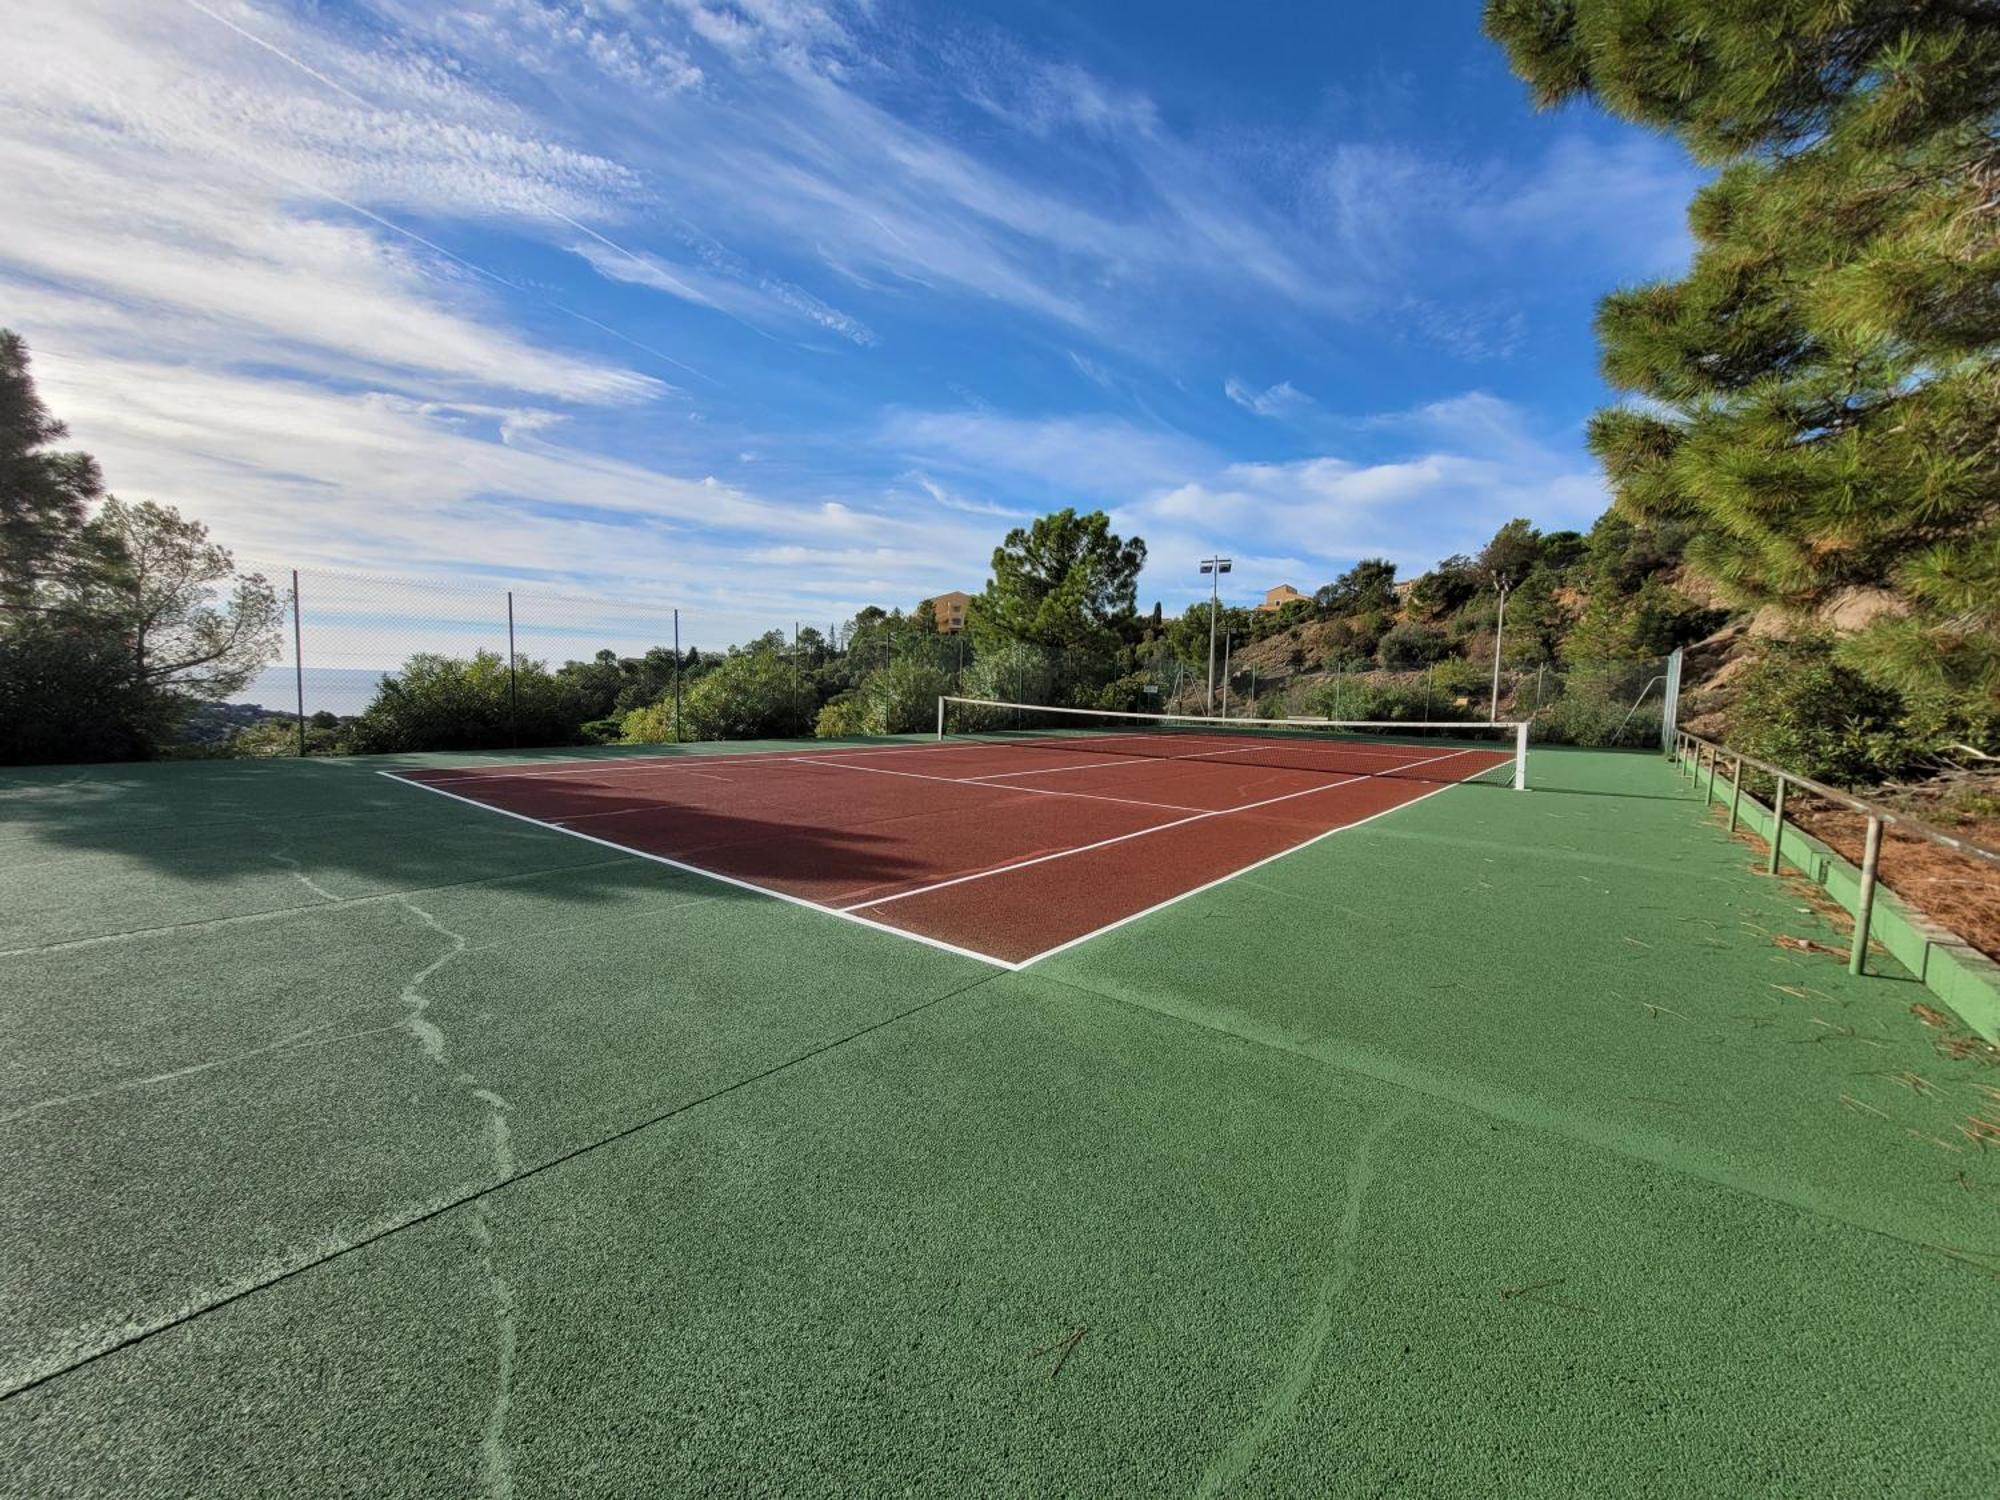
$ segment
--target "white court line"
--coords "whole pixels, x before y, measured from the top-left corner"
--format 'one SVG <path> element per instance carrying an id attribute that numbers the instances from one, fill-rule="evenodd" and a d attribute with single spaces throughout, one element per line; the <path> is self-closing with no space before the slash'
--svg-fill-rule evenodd
<path id="1" fill-rule="evenodd" d="M 491 782 L 524 779 L 547 779 L 639 770 L 684 770 L 698 774 L 702 767 L 717 764 L 774 763 L 836 755 L 862 756 L 972 748 L 972 744 L 944 744 L 927 740 L 923 743 L 868 747 L 829 744 L 825 749 L 806 752 L 790 749 L 714 754 L 665 754 L 647 757 L 617 757 L 594 761 L 523 761 L 521 765 L 561 765 L 567 769 L 546 771 L 527 771 L 446 776 L 418 781 L 412 771 L 386 771 L 378 772 L 427 786 L 451 785 L 466 782 Z"/>
<path id="2" fill-rule="evenodd" d="M 971 778 L 947 777 L 882 768 L 854 765 L 839 761 L 797 757 L 798 763 L 835 769 L 930 781 L 994 791 L 1052 796 L 1190 813 L 1209 810 L 1189 806 L 1096 794 L 1078 793 L 1051 789 L 990 786 L 984 781 Z M 547 820 L 553 825 L 562 826 L 581 821 L 671 810 L 672 805 L 656 802 L 623 808 L 582 813 Z"/>
<path id="3" fill-rule="evenodd" d="M 928 936 L 875 921 L 801 897 L 660 855 L 646 852 L 444 790 L 435 785 L 410 779 L 396 772 L 383 770 L 378 775 L 479 809 L 617 851 L 622 854 L 689 873 L 882 932 L 1010 971 L 1020 967 L 1016 963 Z"/>
<path id="4" fill-rule="evenodd" d="M 1178 755 L 1123 755 L 1119 752 L 1109 752 L 1111 759 L 1098 758 L 1092 762 L 1022 771 L 987 773 L 965 780 L 986 781 L 1052 774 L 1095 767 L 1127 766 L 1165 761 L 1215 760 L 1223 756 L 1259 753 L 1272 748 L 1269 742 L 1226 750 L 1202 749 Z M 1344 745 L 1337 747 L 1344 753 L 1369 758 L 1388 758 L 1392 763 L 1381 771 L 1366 774 L 1392 774 L 1397 769 L 1430 763 L 1440 757 L 1412 760 L 1381 750 L 1350 750 Z M 1293 767 L 1272 767 L 1281 770 L 1295 770 L 1310 774 L 1324 774 L 1327 768 Z M 1488 750 L 1484 747 L 1474 747 L 1453 753 L 1482 753 L 1505 754 L 1498 749 Z M 1017 748 L 1055 748 L 1049 745 L 1023 746 Z"/>
<path id="5" fill-rule="evenodd" d="M 1007 873 L 1213 818 L 1245 812 L 1338 788 L 1374 778 L 1364 774 L 1226 809 L 1207 811 L 1068 849 L 1056 851 L 988 869 L 964 874 L 889 896 L 852 904 L 841 909 L 844 913 L 896 902 L 950 887 Z M 1461 750 L 1432 758 L 1431 763 L 1478 751 Z"/>
<path id="6" fill-rule="evenodd" d="M 853 765 L 838 761 L 802 758 L 801 763 L 857 771 L 973 787 L 988 790 L 1007 791 L 1099 801 L 1164 810 L 1191 812 L 1205 812 L 1210 810 L 1181 805 L 1096 794 L 1075 793 L 1041 788 L 989 787 L 986 778 L 948 777 L 883 768 Z"/>
<path id="7" fill-rule="evenodd" d="M 1329 829 L 1205 883 L 1176 894 L 1150 906 L 1122 917 L 1018 961 L 1014 965 L 1017 972 L 1045 959 L 1078 946 L 1092 939 L 1222 885 L 1329 838 L 1404 809 L 1443 792 L 1468 784 L 1468 778 L 1446 782 L 1420 795 L 1365 817 Z"/>
<path id="8" fill-rule="evenodd" d="M 1008 960 L 793 895 L 667 857 L 646 852 L 437 788 L 434 784 L 412 780 L 400 772 L 380 770 L 374 773 L 477 808 L 588 842 L 626 856 L 641 859 L 760 894 L 880 932 L 1014 972 L 1221 885 L 1334 836 L 1465 784 L 1488 768 L 1482 768 L 1377 813 L 1326 830 L 1289 847 L 1143 909 L 1018 960 Z M 1337 784 L 1343 785 L 1371 778 L 1357 777 Z M 1004 873 L 1012 865 L 989 873 Z"/>

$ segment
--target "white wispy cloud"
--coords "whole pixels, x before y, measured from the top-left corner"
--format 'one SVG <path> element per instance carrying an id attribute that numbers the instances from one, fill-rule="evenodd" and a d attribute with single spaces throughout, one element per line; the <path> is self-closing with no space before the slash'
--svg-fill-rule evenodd
<path id="1" fill-rule="evenodd" d="M 1174 433 L 1152 431 L 1110 419 L 1025 419 L 978 412 L 900 413 L 883 428 L 882 440 L 937 464 L 1010 475 L 1033 486 L 1037 509 L 1082 500 L 1107 506 L 1122 530 L 1146 537 L 1150 550 L 1146 586 L 1169 600 L 1186 600 L 1201 592 L 1190 561 L 1219 549 L 1240 558 L 1245 589 L 1270 572 L 1300 586 L 1327 581 L 1362 556 L 1389 556 L 1406 574 L 1428 569 L 1442 556 L 1478 548 L 1504 521 L 1521 514 L 1546 527 L 1588 525 L 1607 500 L 1596 466 L 1571 446 L 1538 432 L 1518 407 L 1483 392 L 1472 392 L 1364 423 L 1376 439 L 1387 436 L 1406 452 L 1368 462 L 1332 453 L 1281 462 L 1238 459 Z"/>
<path id="2" fill-rule="evenodd" d="M 1270 418 L 1280 418 L 1295 415 L 1311 407 L 1312 399 L 1286 381 L 1259 390 L 1232 376 L 1224 382 L 1225 395 L 1233 402 L 1258 415 Z"/>
<path id="3" fill-rule="evenodd" d="M 1480 539 L 1509 514 L 1581 520 L 1600 502 L 1594 471 L 1498 396 L 1466 395 L 1374 419 L 1367 435 L 1394 454 L 1241 455 L 1173 424 L 1221 414 L 1213 390 L 1262 417 L 1297 419 L 1336 399 L 1322 370 L 1271 348 L 1221 357 L 1216 328 L 1300 329 L 1300 346 L 1372 317 L 1461 359 L 1503 359 L 1533 333 L 1522 310 L 1494 288 L 1494 264 L 1567 258 L 1643 275 L 1684 255 L 1687 165 L 1660 143 L 1566 133 L 1516 161 L 1448 160 L 1410 146 L 1328 140 L 1304 130 L 1264 173 L 1188 133 L 1141 88 L 983 31 L 931 36 L 911 13 L 797 0 L 515 0 L 478 8 L 386 0 L 333 9 L 271 0 L 15 0 L 0 87 L 0 320 L 29 336 L 48 398 L 123 491 L 176 503 L 252 555 L 360 568 L 468 565 L 673 592 L 722 631 L 750 623 L 745 597 L 780 613 L 914 600 L 949 577 L 974 586 L 1005 523 L 1060 504 L 1104 505 L 1153 543 L 1163 593 L 1180 587 L 1173 557 L 1220 545 L 1303 586 L 1368 551 L 1415 566 Z M 1048 370 L 1120 412 L 982 409 L 986 380 L 1034 381 Z M 1288 371 L 1275 385 L 1222 377 L 1229 367 Z M 756 487 L 713 477 L 745 462 L 755 453 Z M 706 351 L 725 351 L 734 385 L 706 369 Z"/>

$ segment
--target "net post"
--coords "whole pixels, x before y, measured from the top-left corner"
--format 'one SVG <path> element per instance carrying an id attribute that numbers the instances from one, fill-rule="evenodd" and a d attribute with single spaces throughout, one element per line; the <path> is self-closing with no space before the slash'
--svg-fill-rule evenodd
<path id="1" fill-rule="evenodd" d="M 937 740 L 942 741 L 945 737 L 946 698 L 940 694 L 937 709 Z"/>
<path id="2" fill-rule="evenodd" d="M 1522 791 L 1527 790 L 1527 756 L 1529 724 L 1525 720 L 1515 724 L 1515 748 L 1513 790 Z"/>

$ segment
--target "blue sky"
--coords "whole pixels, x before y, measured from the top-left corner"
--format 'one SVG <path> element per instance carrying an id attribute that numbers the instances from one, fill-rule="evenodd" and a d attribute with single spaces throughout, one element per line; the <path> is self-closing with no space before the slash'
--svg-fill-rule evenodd
<path id="1" fill-rule="evenodd" d="M 29 338 L 44 395 L 122 495 L 174 502 L 257 563 L 421 574 L 474 573 L 564 589 L 680 601 L 703 645 L 979 582 L 1004 529 L 1062 504 L 1104 508 L 1152 549 L 1141 597 L 1177 609 L 1203 591 L 1193 563 L 1216 548 L 1236 556 L 1239 599 L 1283 581 L 1309 590 L 1364 555 L 1387 554 L 1407 572 L 1479 542 L 1510 515 L 1583 526 L 1604 504 L 1581 422 L 1605 398 L 1588 325 L 1595 298 L 1614 285 L 1676 272 L 1690 250 L 1682 214 L 1699 176 L 1674 144 L 1580 111 L 1536 117 L 1465 1 L 1358 6 L 804 4 L 793 0 L 287 4 L 222 0 L 28 0 L 18 56 L 0 79 L 0 321 Z"/>

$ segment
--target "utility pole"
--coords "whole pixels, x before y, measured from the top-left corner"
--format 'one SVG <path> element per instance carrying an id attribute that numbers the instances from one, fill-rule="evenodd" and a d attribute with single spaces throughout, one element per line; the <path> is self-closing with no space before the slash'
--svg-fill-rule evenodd
<path id="1" fill-rule="evenodd" d="M 1219 598 L 1219 577 L 1230 572 L 1232 568 L 1232 559 L 1216 556 L 1203 561 L 1200 566 L 1200 574 L 1211 577 L 1211 607 L 1206 712 L 1213 714 L 1215 707 L 1215 652 Z"/>
<path id="2" fill-rule="evenodd" d="M 1493 581 L 1498 597 L 1498 606 L 1492 675 L 1491 693 L 1489 703 L 1489 722 L 1497 722 L 1497 704 L 1499 690 L 1505 615 L 1507 601 L 1513 581 L 1503 573 L 1496 572 L 1493 576 Z"/>

